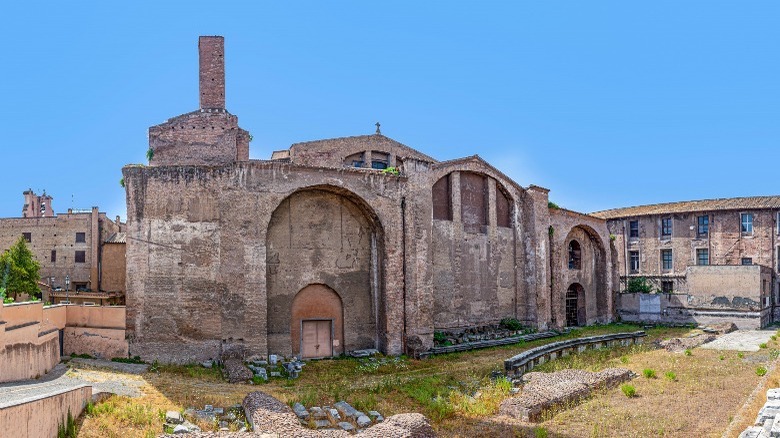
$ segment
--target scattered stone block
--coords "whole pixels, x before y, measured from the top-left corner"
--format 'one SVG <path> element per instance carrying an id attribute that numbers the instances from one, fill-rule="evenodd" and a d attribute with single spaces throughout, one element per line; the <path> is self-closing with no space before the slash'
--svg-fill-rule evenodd
<path id="1" fill-rule="evenodd" d="M 326 428 L 330 426 L 330 421 L 326 420 L 315 420 L 314 422 L 315 428 L 319 429 L 324 428 Z"/>
<path id="2" fill-rule="evenodd" d="M 190 432 L 188 428 L 185 426 L 180 424 L 180 425 L 175 426 L 175 427 L 172 432 L 174 434 L 186 434 Z"/>
<path id="3" fill-rule="evenodd" d="M 298 418 L 305 421 L 309 418 L 310 414 L 309 413 L 304 406 L 300 403 L 295 403 L 293 406 L 293 410 Z"/>
<path id="4" fill-rule="evenodd" d="M 341 421 L 341 417 L 336 409 L 332 408 L 330 408 L 326 410 L 326 411 L 331 421 L 335 423 L 339 423 Z"/>
<path id="5" fill-rule="evenodd" d="M 371 425 L 372 423 L 371 419 L 367 416 L 365 415 L 361 415 L 356 419 L 356 423 L 359 428 L 365 428 Z"/>
<path id="6" fill-rule="evenodd" d="M 320 407 L 313 407 L 309 410 L 313 419 L 318 420 L 323 419 L 327 419 L 328 416 L 326 412 Z"/>
<path id="7" fill-rule="evenodd" d="M 373 411 L 373 410 L 368 412 L 368 416 L 375 422 L 382 422 L 384 419 L 382 415 L 377 411 Z"/>
<path id="8" fill-rule="evenodd" d="M 205 368 L 212 368 L 213 364 L 213 362 L 211 361 L 205 361 L 200 364 Z"/>
<path id="9" fill-rule="evenodd" d="M 273 354 L 271 355 L 269 355 L 269 362 L 270 364 L 275 366 L 277 364 L 278 360 L 279 359 L 277 355 Z"/>
<path id="10" fill-rule="evenodd" d="M 357 417 L 356 415 L 358 411 L 346 402 L 344 401 L 339 401 L 333 405 L 344 418 L 351 418 L 356 419 Z"/>
<path id="11" fill-rule="evenodd" d="M 351 423 L 345 422 L 339 422 L 338 425 L 341 429 L 347 432 L 352 432 L 356 429 L 355 428 Z"/>
<path id="12" fill-rule="evenodd" d="M 177 411 L 167 411 L 166 414 L 166 423 L 175 424 L 180 424 L 184 422 L 184 419 L 181 414 Z"/>

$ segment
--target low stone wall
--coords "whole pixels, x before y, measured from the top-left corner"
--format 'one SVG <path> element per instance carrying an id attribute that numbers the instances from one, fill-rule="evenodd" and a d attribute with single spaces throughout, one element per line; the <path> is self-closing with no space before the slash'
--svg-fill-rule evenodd
<path id="1" fill-rule="evenodd" d="M 558 357 L 564 357 L 574 352 L 581 352 L 587 349 L 596 349 L 618 345 L 625 346 L 640 342 L 647 334 L 643 331 L 609 334 L 555 342 L 525 351 L 504 361 L 505 373 L 511 377 L 518 377 L 529 371 L 535 367 Z"/>
<path id="2" fill-rule="evenodd" d="M 88 354 L 94 357 L 105 359 L 121 357 L 123 358 L 128 357 L 128 344 L 125 338 L 125 330 L 99 328 L 79 327 L 66 327 L 64 330 L 64 355 L 79 354 Z"/>
<path id="3" fill-rule="evenodd" d="M 617 312 L 622 321 L 639 323 L 660 324 L 685 324 L 708 325 L 726 322 L 734 322 L 739 329 L 759 329 L 771 323 L 773 319 L 772 311 L 769 307 L 759 310 L 731 308 L 701 308 L 689 306 L 692 296 L 688 294 L 655 294 L 633 293 L 622 293 L 617 295 Z"/>
<path id="4" fill-rule="evenodd" d="M 560 335 L 560 333 L 555 331 L 547 331 L 545 332 L 514 336 L 500 339 L 466 342 L 450 346 L 434 347 L 427 351 L 418 353 L 416 357 L 420 359 L 439 354 L 444 354 L 499 346 L 515 344 L 522 341 L 529 342 L 534 340 L 550 338 Z"/>
<path id="5" fill-rule="evenodd" d="M 35 378 L 44 375 L 56 366 L 60 360 L 58 335 L 56 331 L 37 337 L 37 327 L 32 326 L 36 330 L 35 337 L 28 342 L 23 342 L 0 345 L 0 383 Z"/>
<path id="6" fill-rule="evenodd" d="M 74 419 L 80 415 L 92 395 L 92 387 L 85 385 L 79 387 L 58 391 L 43 395 L 6 404 L 0 404 L 0 430 L 3 436 L 21 438 L 56 437 L 58 426 L 65 423 L 69 411 Z"/>

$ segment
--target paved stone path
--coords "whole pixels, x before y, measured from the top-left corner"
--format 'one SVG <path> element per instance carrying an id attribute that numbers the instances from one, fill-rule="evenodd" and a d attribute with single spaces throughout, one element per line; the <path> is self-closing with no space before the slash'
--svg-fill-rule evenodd
<path id="1" fill-rule="evenodd" d="M 740 330 L 723 335 L 711 342 L 704 344 L 699 347 L 704 349 L 725 350 L 754 352 L 760 350 L 759 344 L 769 342 L 771 336 L 775 334 L 776 330 Z"/>
<path id="2" fill-rule="evenodd" d="M 0 406 L 4 406 L 27 398 L 40 396 L 63 390 L 67 390 L 83 385 L 92 385 L 92 394 L 108 393 L 134 397 L 141 396 L 141 387 L 145 382 L 140 376 L 116 373 L 118 364 L 126 366 L 131 364 L 121 364 L 104 361 L 90 361 L 89 366 L 83 368 L 84 362 L 73 360 L 71 369 L 67 365 L 60 363 L 54 369 L 39 379 L 0 384 Z M 97 369 L 87 369 L 92 368 L 109 368 L 109 371 L 101 371 Z"/>

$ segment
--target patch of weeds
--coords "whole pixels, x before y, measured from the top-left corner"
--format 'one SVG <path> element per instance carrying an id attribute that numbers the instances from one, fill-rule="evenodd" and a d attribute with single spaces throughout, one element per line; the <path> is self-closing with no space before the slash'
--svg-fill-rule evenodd
<path id="1" fill-rule="evenodd" d="M 627 384 L 623 384 L 620 388 L 623 393 L 626 397 L 631 398 L 636 396 L 636 389 L 633 385 Z"/>
<path id="2" fill-rule="evenodd" d="M 141 356 L 135 356 L 131 358 L 126 358 L 116 357 L 111 359 L 112 363 L 113 362 L 132 364 L 144 364 L 147 362 L 142 361 L 140 357 Z"/>
<path id="3" fill-rule="evenodd" d="M 771 338 L 772 341 L 776 341 L 778 337 L 776 336 L 778 335 L 772 335 Z"/>
<path id="4" fill-rule="evenodd" d="M 688 356 L 692 356 L 692 350 L 690 349 L 686 349 L 684 352 L 685 355 Z"/>
<path id="5" fill-rule="evenodd" d="M 744 358 L 744 353 L 742 352 L 738 352 L 737 357 L 741 359 Z"/>
<path id="6" fill-rule="evenodd" d="M 760 366 L 756 368 L 755 372 L 757 376 L 761 377 L 767 374 L 767 368 L 762 366 Z"/>
<path id="7" fill-rule="evenodd" d="M 267 381 L 261 377 L 257 375 L 254 375 L 252 379 L 252 384 L 256 385 L 260 385 L 266 383 L 267 383 Z"/>
<path id="8" fill-rule="evenodd" d="M 780 357 L 780 350 L 776 349 L 772 349 L 769 354 L 770 359 L 773 360 L 778 359 L 776 358 Z"/>
<path id="9" fill-rule="evenodd" d="M 665 378 L 670 381 L 676 381 L 677 379 L 677 374 L 671 371 L 669 371 L 665 373 Z"/>
<path id="10" fill-rule="evenodd" d="M 768 348 L 767 347 L 767 343 L 761 343 L 760 345 L 759 343 L 759 348 L 764 349 Z"/>
<path id="11" fill-rule="evenodd" d="M 85 353 L 83 354 L 79 354 L 71 353 L 71 358 L 93 359 L 94 359 L 94 357 L 90 355 Z"/>
<path id="12" fill-rule="evenodd" d="M 77 438 L 77 432 L 75 419 L 73 417 L 69 408 L 68 410 L 67 417 L 64 423 L 59 423 L 57 433 L 57 438 Z"/>
<path id="13" fill-rule="evenodd" d="M 548 438 L 548 431 L 543 427 L 539 426 L 534 428 L 534 437 L 537 438 Z"/>
<path id="14" fill-rule="evenodd" d="M 85 407 L 85 411 L 87 415 L 93 415 L 95 410 L 95 404 L 91 401 L 89 401 Z"/>
<path id="15" fill-rule="evenodd" d="M 719 356 L 719 360 L 723 361 L 724 359 L 725 361 L 725 355 L 720 354 L 722 355 Z"/>
<path id="16" fill-rule="evenodd" d="M 454 410 L 452 406 L 448 401 L 447 397 L 450 391 L 449 387 L 451 382 L 445 381 L 445 376 L 427 376 L 422 378 L 412 379 L 399 387 L 400 391 L 416 401 L 425 408 L 427 414 L 435 421 L 440 421 L 452 415 Z"/>
<path id="17" fill-rule="evenodd" d="M 627 364 L 629 361 L 629 357 L 626 355 L 624 355 L 620 357 L 620 362 L 624 364 Z"/>
<path id="18" fill-rule="evenodd" d="M 655 370 L 647 368 L 643 370 L 643 375 L 644 377 L 649 379 L 652 378 L 656 378 L 656 374 Z"/>

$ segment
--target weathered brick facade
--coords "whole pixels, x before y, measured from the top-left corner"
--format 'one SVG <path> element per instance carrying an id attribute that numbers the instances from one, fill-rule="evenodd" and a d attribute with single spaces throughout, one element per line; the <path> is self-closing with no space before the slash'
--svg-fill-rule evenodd
<path id="1" fill-rule="evenodd" d="M 583 324 L 612 320 L 612 255 L 605 221 L 591 216 L 555 211 L 548 208 L 548 190 L 534 186 L 525 189 L 477 156 L 441 162 L 381 134 L 296 143 L 286 151 L 275 151 L 273 160 L 248 160 L 248 133 L 239 128 L 216 95 L 224 95 L 224 66 L 216 66 L 223 53 L 222 40 L 201 39 L 201 109 L 150 129 L 151 165 L 124 167 L 128 209 L 127 280 L 128 329 L 131 354 L 164 361 L 186 362 L 217 357 L 225 347 L 242 343 L 251 354 L 298 354 L 307 340 L 309 320 L 332 321 L 333 354 L 364 348 L 378 348 L 390 354 L 430 349 L 434 331 L 495 323 L 508 316 L 540 328 L 565 325 L 566 290 L 576 281 L 583 289 Z M 574 238 L 583 241 L 582 267 L 577 274 L 564 272 L 568 253 L 559 247 Z M 220 126 L 215 119 L 230 121 Z"/>
<path id="2" fill-rule="evenodd" d="M 780 214 L 780 197 L 758 197 L 695 201 L 624 208 L 593 213 L 606 220 L 609 231 L 614 238 L 614 246 L 617 251 L 617 272 L 621 279 L 621 289 L 625 289 L 628 279 L 644 277 L 660 292 L 670 292 L 690 295 L 679 306 L 704 311 L 716 311 L 755 312 L 754 317 L 768 323 L 778 304 L 778 264 L 777 257 L 780 252 L 778 218 Z M 743 265 L 761 265 L 763 270 L 749 270 L 751 288 L 749 293 L 742 288 L 726 287 L 734 270 L 722 268 Z M 708 271 L 719 274 L 722 287 L 715 287 Z M 696 275 L 692 277 L 690 267 L 697 267 Z M 732 317 L 745 317 L 735 313 Z"/>

